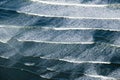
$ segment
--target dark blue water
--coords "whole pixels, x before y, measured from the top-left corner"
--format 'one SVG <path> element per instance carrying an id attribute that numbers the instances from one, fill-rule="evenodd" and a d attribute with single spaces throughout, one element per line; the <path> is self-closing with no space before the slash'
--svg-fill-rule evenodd
<path id="1" fill-rule="evenodd" d="M 35 0 L 0 0 L 0 80 L 119 80 L 120 78 L 120 4 L 119 6 L 120 0 Z"/>

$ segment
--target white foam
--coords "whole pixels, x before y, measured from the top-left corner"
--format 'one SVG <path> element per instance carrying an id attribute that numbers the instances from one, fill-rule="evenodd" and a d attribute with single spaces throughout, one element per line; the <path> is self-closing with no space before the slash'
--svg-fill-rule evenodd
<path id="1" fill-rule="evenodd" d="M 31 15 L 43 17 L 51 17 L 62 18 L 75 19 L 92 19 L 105 20 L 120 20 L 120 18 L 106 18 L 92 17 L 79 17 L 65 16 L 60 16 L 50 15 L 46 15 L 33 13 L 23 11 L 10 9 L 6 8 L 0 8 L 2 9 L 15 11 L 19 13 L 21 13 Z"/>
<path id="2" fill-rule="evenodd" d="M 110 62 L 106 62 L 98 61 L 79 61 L 66 59 L 59 59 L 60 61 L 64 61 L 72 63 L 78 63 L 76 64 L 86 63 L 99 64 L 112 64 Z"/>
<path id="3" fill-rule="evenodd" d="M 50 68 L 45 68 L 50 71 L 54 71 L 54 69 Z"/>
<path id="4" fill-rule="evenodd" d="M 24 63 L 24 65 L 29 66 L 34 66 L 36 64 L 34 63 Z"/>
<path id="5" fill-rule="evenodd" d="M 70 59 L 72 60 L 68 59 L 53 59 L 56 60 L 65 61 L 66 62 L 79 64 L 86 63 L 99 64 L 111 64 L 111 62 L 107 62 L 97 61 L 78 61 L 74 60 Z M 51 60 L 53 58 L 41 57 L 39 58 Z"/>
<path id="6" fill-rule="evenodd" d="M 111 31 L 115 31 L 119 32 L 120 30 L 118 29 L 114 29 L 100 28 L 87 28 L 81 27 L 83 28 L 77 27 L 79 28 L 75 27 L 66 27 L 68 28 L 64 27 L 58 27 L 60 28 L 54 27 L 39 27 L 41 28 L 37 27 L 35 27 L 34 26 L 34 30 L 35 28 L 38 29 L 52 30 L 62 30 L 60 31 L 64 30 L 62 31 L 67 30 L 98 30 Z M 29 27 L 25 26 L 23 27 L 11 25 L 7 26 L 8 25 L 0 25 L 0 28 L 15 28 L 19 29 L 23 28 L 28 29 L 26 28 L 31 29 L 33 28 L 33 27 Z"/>
<path id="7" fill-rule="evenodd" d="M 9 57 L 5 56 L 0 56 L 0 57 L 5 59 L 9 59 Z"/>
<path id="8" fill-rule="evenodd" d="M 106 80 L 119 80 L 117 78 L 104 76 L 100 75 L 93 75 L 81 73 L 82 74 L 86 76 L 94 78 L 98 78 Z M 47 68 L 47 70 L 53 71 L 58 73 L 59 72 L 51 68 Z"/>
<path id="9" fill-rule="evenodd" d="M 9 39 L 3 40 L 4 39 L 0 40 L 0 42 L 5 43 L 6 43 L 10 40 Z"/>
<path id="10" fill-rule="evenodd" d="M 11 25 L 0 25 L 0 28 L 25 28 L 23 27 Z"/>
<path id="11" fill-rule="evenodd" d="M 57 42 L 49 41 L 45 41 L 33 40 L 23 40 L 17 39 L 18 41 L 23 42 L 36 42 L 43 43 L 56 44 L 95 44 L 97 42 Z M 105 43 L 113 47 L 115 47 L 120 48 L 120 45 L 111 44 Z M 6 43 L 11 39 L 8 39 L 4 40 L 0 40 L 0 42 L 5 43 Z"/>
<path id="12" fill-rule="evenodd" d="M 39 76 L 46 79 L 50 79 L 51 78 L 47 75 L 41 75 Z"/>
<path id="13" fill-rule="evenodd" d="M 25 41 L 30 42 L 37 42 L 44 43 L 57 44 L 94 44 L 94 42 L 59 42 L 49 41 L 45 41 L 33 40 L 24 40 L 16 39 L 21 42 L 27 42 Z"/>
<path id="14" fill-rule="evenodd" d="M 81 64 L 82 63 L 86 63 L 99 64 L 112 64 L 110 62 L 106 62 L 98 61 L 73 61 L 65 59 L 60 59 L 58 60 L 65 61 L 72 63 L 76 63 Z M 86 74 L 82 73 L 86 76 L 93 77 L 94 78 L 98 78 L 106 80 L 119 80 L 117 78 L 104 76 L 100 75 L 94 75 Z M 58 72 L 59 71 L 55 71 L 55 70 L 51 68 L 47 68 L 47 70 Z M 41 57 L 39 58 L 46 59 L 50 59 L 52 58 Z M 57 59 L 56 58 L 56 60 L 57 60 Z"/>
<path id="15" fill-rule="evenodd" d="M 116 47 L 120 48 L 120 45 L 110 44 L 110 46 Z"/>
<path id="16" fill-rule="evenodd" d="M 93 17 L 78 17 L 66 16 L 60 16 L 48 15 L 39 14 L 33 13 L 28 12 L 30 13 L 27 12 L 19 11 L 16 12 L 20 13 L 24 13 L 25 14 L 38 16 L 43 17 L 51 17 L 62 18 L 75 19 L 93 19 L 106 20 L 120 20 L 120 18 L 105 18 Z"/>
<path id="17" fill-rule="evenodd" d="M 95 75 L 85 74 L 85 75 L 90 77 L 103 79 L 106 80 L 119 80 L 117 79 L 112 77 L 108 77 L 100 75 Z"/>
<path id="18" fill-rule="evenodd" d="M 23 42 L 38 42 L 43 43 L 56 44 L 95 44 L 95 42 L 57 42 L 49 41 L 45 41 L 33 40 L 23 40 L 17 39 L 18 41 Z M 119 49 L 120 45 L 111 44 L 107 44 L 114 47 L 118 47 Z M 4 43 L 6 43 L 5 41 Z M 2 41 L 1 40 L 1 42 L 2 42 Z"/>
<path id="19" fill-rule="evenodd" d="M 37 0 L 32 0 L 30 1 L 37 2 L 45 4 L 57 5 L 62 6 L 72 6 L 85 7 L 102 7 L 100 8 L 105 7 L 109 6 L 107 5 L 97 5 L 89 4 L 91 5 L 87 4 L 80 4 L 68 3 L 62 3 L 58 2 L 60 3 L 56 2 L 45 1 Z"/>
<path id="20" fill-rule="evenodd" d="M 46 29 L 50 30 L 48 29 L 55 30 L 98 30 L 111 31 L 120 31 L 119 29 L 111 29 L 99 28 L 63 28 L 65 27 L 61 28 L 57 28 L 53 27 L 52 28 L 48 27 L 42 27 L 42 29 Z"/>

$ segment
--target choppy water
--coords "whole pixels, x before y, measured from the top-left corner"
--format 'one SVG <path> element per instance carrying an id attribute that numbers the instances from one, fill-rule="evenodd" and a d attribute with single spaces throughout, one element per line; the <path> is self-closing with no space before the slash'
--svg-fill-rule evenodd
<path id="1" fill-rule="evenodd" d="M 0 80 L 120 80 L 120 4 L 119 6 L 120 0 L 0 0 Z"/>

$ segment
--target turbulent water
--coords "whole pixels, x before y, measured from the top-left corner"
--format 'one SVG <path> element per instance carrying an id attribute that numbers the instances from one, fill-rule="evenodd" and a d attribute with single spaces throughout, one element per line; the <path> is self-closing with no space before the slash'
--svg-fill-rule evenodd
<path id="1" fill-rule="evenodd" d="M 120 0 L 0 0 L 0 80 L 120 80 L 120 4 Z"/>

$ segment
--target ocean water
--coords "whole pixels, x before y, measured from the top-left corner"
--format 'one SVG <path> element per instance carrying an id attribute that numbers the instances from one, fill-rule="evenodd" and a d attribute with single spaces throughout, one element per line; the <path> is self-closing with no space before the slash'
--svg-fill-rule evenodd
<path id="1" fill-rule="evenodd" d="M 120 0 L 0 0 L 0 80 L 120 80 Z"/>

